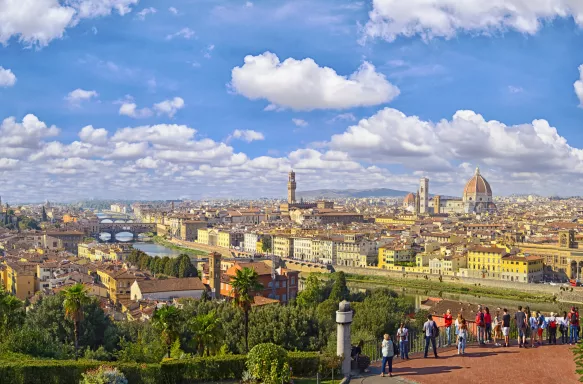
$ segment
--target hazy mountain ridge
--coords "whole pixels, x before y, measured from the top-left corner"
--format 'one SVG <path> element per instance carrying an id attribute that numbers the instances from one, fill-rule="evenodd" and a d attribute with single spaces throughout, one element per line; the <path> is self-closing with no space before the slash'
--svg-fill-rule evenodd
<path id="1" fill-rule="evenodd" d="M 296 199 L 300 199 L 309 200 L 321 198 L 350 198 L 385 197 L 404 197 L 410 192 L 406 191 L 385 188 L 375 188 L 371 189 L 365 189 L 361 190 L 355 189 L 324 189 L 305 191 L 296 191 Z"/>

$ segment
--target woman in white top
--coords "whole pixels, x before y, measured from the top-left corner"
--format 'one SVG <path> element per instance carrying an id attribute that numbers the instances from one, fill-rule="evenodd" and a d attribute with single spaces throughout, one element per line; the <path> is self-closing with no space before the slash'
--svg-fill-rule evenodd
<path id="1" fill-rule="evenodd" d="M 381 377 L 385 377 L 385 367 L 388 362 L 389 370 L 389 376 L 392 377 L 392 365 L 394 354 L 394 346 L 393 342 L 388 334 L 385 334 L 383 340 L 381 344 L 382 352 L 382 366 Z"/>
<path id="2" fill-rule="evenodd" d="M 408 328 L 405 327 L 405 323 L 401 321 L 400 326 L 400 327 L 397 332 L 397 340 L 399 344 L 400 354 L 400 358 L 403 359 L 409 359 L 408 352 L 409 343 L 408 338 Z"/>
<path id="3" fill-rule="evenodd" d="M 461 312 L 459 312 L 454 324 L 455 326 L 455 330 L 456 336 L 458 335 L 459 331 L 461 325 L 463 320 L 464 320 Z"/>
<path id="4" fill-rule="evenodd" d="M 568 319 L 567 312 L 564 312 L 562 318 L 558 318 L 559 330 L 561 333 L 561 338 L 562 344 L 567 344 L 569 340 L 569 324 Z"/>

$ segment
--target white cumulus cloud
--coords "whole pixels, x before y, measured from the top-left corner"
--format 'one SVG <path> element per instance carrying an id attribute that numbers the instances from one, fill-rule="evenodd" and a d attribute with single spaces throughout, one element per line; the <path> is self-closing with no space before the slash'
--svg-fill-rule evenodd
<path id="1" fill-rule="evenodd" d="M 250 142 L 260 140 L 264 140 L 265 138 L 263 134 L 263 133 L 257 131 L 251 130 L 236 130 L 232 133 L 231 137 L 237 139 L 244 140 L 242 141 Z"/>
<path id="2" fill-rule="evenodd" d="M 14 85 L 16 83 L 17 79 L 13 72 L 9 69 L 6 69 L 1 66 L 0 67 L 0 87 L 10 87 Z"/>
<path id="3" fill-rule="evenodd" d="M 377 72 L 372 64 L 364 62 L 357 71 L 348 76 L 340 76 L 334 69 L 327 67 L 321 67 L 311 58 L 300 60 L 289 58 L 281 62 L 277 56 L 269 51 L 257 56 L 249 55 L 245 57 L 243 66 L 233 68 L 230 86 L 234 92 L 238 93 L 252 100 L 264 99 L 277 106 L 291 108 L 295 110 L 332 109 L 346 109 L 361 106 L 371 106 L 390 102 L 400 93 L 399 89 L 388 81 L 384 75 Z"/>
<path id="4" fill-rule="evenodd" d="M 164 114 L 168 115 L 169 117 L 173 117 L 177 111 L 183 108 L 185 104 L 183 99 L 179 97 L 175 97 L 169 100 L 165 100 L 159 103 L 154 104 L 153 108 L 159 115 Z"/>
<path id="5" fill-rule="evenodd" d="M 369 14 L 369 20 L 364 27 L 365 36 L 374 38 L 379 37 L 392 42 L 399 36 L 409 37 L 418 35 L 425 39 L 430 39 L 438 37 L 452 38 L 459 32 L 490 34 L 501 32 L 511 29 L 526 34 L 535 34 L 544 23 L 559 18 L 570 18 L 583 28 L 583 3 L 579 0 L 487 0 L 373 0 L 373 8 Z"/>
<path id="6" fill-rule="evenodd" d="M 145 8 L 139 12 L 137 14 L 137 18 L 141 20 L 145 20 L 146 16 L 150 14 L 154 14 L 157 13 L 157 9 L 152 7 L 148 7 L 150 8 Z"/>
<path id="7" fill-rule="evenodd" d="M 308 126 L 308 124 L 305 120 L 296 118 L 292 118 L 292 121 L 295 125 L 299 127 L 303 127 Z"/>
<path id="8" fill-rule="evenodd" d="M 84 142 L 97 145 L 105 145 L 108 140 L 108 132 L 106 129 L 102 128 L 95 129 L 91 124 L 82 128 L 79 134 L 80 139 Z"/>
<path id="9" fill-rule="evenodd" d="M 84 101 L 87 101 L 93 98 L 94 98 L 98 97 L 98 93 L 96 91 L 92 90 L 91 90 L 76 89 L 72 91 L 64 98 L 71 104 L 77 105 Z"/>
<path id="10" fill-rule="evenodd" d="M 70 0 L 66 1 L 50 0 L 0 0 L 0 44 L 6 44 L 11 38 L 15 38 L 24 45 L 42 47 L 48 45 L 52 40 L 60 38 L 64 35 L 65 30 L 78 24 L 80 20 L 110 15 L 114 11 L 122 16 L 131 11 L 131 6 L 136 4 L 139 0 Z"/>
<path id="11" fill-rule="evenodd" d="M 580 107 L 582 107 L 583 109 L 583 63 L 579 68 L 580 75 L 580 79 L 575 82 L 574 85 L 575 92 L 580 102 Z"/>

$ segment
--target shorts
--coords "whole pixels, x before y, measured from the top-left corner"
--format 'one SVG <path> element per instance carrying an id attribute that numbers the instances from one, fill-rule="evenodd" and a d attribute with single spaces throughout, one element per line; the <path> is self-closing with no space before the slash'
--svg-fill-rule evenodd
<path id="1" fill-rule="evenodd" d="M 510 331 L 510 327 L 504 327 L 503 326 L 502 331 L 503 336 L 509 336 Z"/>
<path id="2" fill-rule="evenodd" d="M 539 328 L 538 331 L 538 336 L 541 337 L 542 337 L 543 333 L 543 329 L 541 328 Z"/>
<path id="3" fill-rule="evenodd" d="M 518 329 L 519 338 L 520 337 L 525 337 L 526 335 L 526 328 L 522 328 L 522 327 Z"/>

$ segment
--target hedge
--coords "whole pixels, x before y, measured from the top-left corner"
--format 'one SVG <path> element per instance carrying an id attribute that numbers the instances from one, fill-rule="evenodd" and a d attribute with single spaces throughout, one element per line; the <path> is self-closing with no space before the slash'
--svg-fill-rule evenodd
<path id="1" fill-rule="evenodd" d="M 97 368 L 101 365 L 116 367 L 125 375 L 130 384 L 183 384 L 224 380 L 236 380 L 241 378 L 245 369 L 246 355 L 226 355 L 225 356 L 197 357 L 180 360 L 172 360 L 157 364 L 148 364 L 113 362 L 103 362 L 87 360 L 21 360 L 17 361 L 0 360 L 0 383 L 21 384 L 78 384 L 81 379 L 81 374 L 88 370 Z M 315 376 L 322 364 L 324 355 L 314 352 L 290 352 L 287 357 L 294 376 L 299 377 L 306 377 Z"/>

